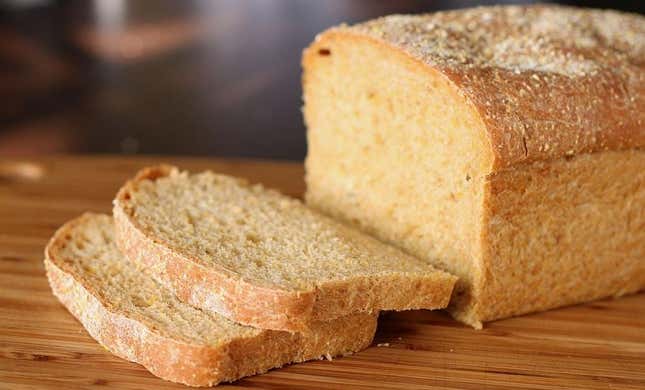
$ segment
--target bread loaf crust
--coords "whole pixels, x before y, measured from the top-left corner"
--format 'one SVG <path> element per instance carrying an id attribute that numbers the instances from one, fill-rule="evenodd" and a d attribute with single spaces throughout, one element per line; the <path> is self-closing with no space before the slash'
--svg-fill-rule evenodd
<path id="1" fill-rule="evenodd" d="M 619 150 L 645 147 L 645 49 L 642 42 L 645 34 L 645 18 L 634 14 L 538 4 L 534 6 L 483 7 L 416 16 L 392 15 L 349 27 L 343 26 L 331 29 L 318 36 L 311 50 L 318 50 L 327 38 L 340 35 L 350 39 L 365 38 L 405 53 L 419 62 L 420 69 L 429 67 L 440 72 L 452 81 L 479 114 L 494 157 L 490 169 L 496 171 L 520 164 L 606 150 Z"/>
<path id="2" fill-rule="evenodd" d="M 310 334 L 304 334 L 265 330 L 258 330 L 249 337 L 242 337 L 215 345 L 200 345 L 174 339 L 164 335 L 144 322 L 130 317 L 111 304 L 109 298 L 102 295 L 92 283 L 73 271 L 59 256 L 59 252 L 73 234 L 73 230 L 89 219 L 108 217 L 88 213 L 62 226 L 51 239 L 45 251 L 45 265 L 49 281 L 54 294 L 63 304 L 83 325 L 92 337 L 117 356 L 141 364 L 158 377 L 192 386 L 211 386 L 220 382 L 231 381 L 247 376 L 264 372 L 283 365 L 322 357 L 355 352 L 365 348 L 370 344 L 376 328 L 376 315 L 356 314 L 325 323 L 316 323 Z"/>
<path id="3" fill-rule="evenodd" d="M 393 15 L 356 25 L 335 27 L 319 35 L 303 55 L 303 85 L 309 147 L 306 163 L 307 203 L 459 276 L 461 281 L 448 309 L 457 318 L 479 328 L 482 322 L 645 289 L 643 274 L 643 165 L 645 138 L 645 17 L 617 12 L 542 5 L 477 8 L 426 15 Z M 466 117 L 467 121 L 455 120 L 455 111 Z"/>

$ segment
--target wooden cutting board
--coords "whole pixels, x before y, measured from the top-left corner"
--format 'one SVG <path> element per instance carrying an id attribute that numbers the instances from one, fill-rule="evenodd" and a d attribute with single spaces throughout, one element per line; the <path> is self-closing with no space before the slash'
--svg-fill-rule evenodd
<path id="1" fill-rule="evenodd" d="M 361 353 L 331 361 L 318 361 L 295 365 L 236 382 L 239 387 L 291 388 L 350 387 L 362 388 L 549 389 L 645 389 L 645 293 L 614 300 L 610 299 L 492 323 L 479 332 L 455 322 L 446 313 L 421 311 L 382 314 L 374 346 Z M 48 286 L 42 263 L 43 249 L 49 237 L 61 224 L 85 211 L 110 212 L 112 196 L 120 184 L 140 167 L 161 162 L 174 163 L 191 170 L 208 169 L 239 176 L 277 188 L 290 195 L 301 196 L 304 189 L 302 165 L 295 163 L 210 159 L 94 157 L 50 157 L 21 162 L 0 160 L 0 389 L 86 388 L 97 386 L 131 389 L 184 387 L 155 378 L 139 365 L 116 358 L 91 339 L 83 328 L 53 297 Z"/>

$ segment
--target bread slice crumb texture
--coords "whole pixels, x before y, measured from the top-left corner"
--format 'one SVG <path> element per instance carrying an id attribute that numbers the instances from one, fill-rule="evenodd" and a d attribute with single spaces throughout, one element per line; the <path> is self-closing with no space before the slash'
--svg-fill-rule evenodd
<path id="1" fill-rule="evenodd" d="M 93 287 L 111 310 L 116 311 L 145 324 L 163 335 L 183 342 L 216 346 L 234 337 L 252 337 L 258 335 L 262 330 L 238 325 L 219 315 L 204 312 L 179 301 L 172 293 L 138 270 L 121 255 L 114 244 L 114 230 L 110 216 L 103 215 L 85 219 L 67 234 L 69 238 L 56 247 L 55 256 L 58 261 L 59 267 L 85 281 Z"/>
<path id="2" fill-rule="evenodd" d="M 440 308 L 446 306 L 456 278 L 433 268 L 420 260 L 308 208 L 300 201 L 239 179 L 210 172 L 189 174 L 172 167 L 162 166 L 145 169 L 122 188 L 115 201 L 114 213 L 117 225 L 117 238 L 124 253 L 140 263 L 146 263 L 147 269 L 166 285 L 172 286 L 179 297 L 197 306 L 217 311 L 239 322 L 265 328 L 295 330 L 312 318 L 321 320 L 330 319 L 356 311 L 374 311 L 384 309 Z M 205 275 L 216 275 L 215 279 L 208 281 Z"/>
<path id="3" fill-rule="evenodd" d="M 427 264 L 331 220 L 309 209 L 299 201 L 258 185 L 250 185 L 239 179 L 207 172 L 191 175 L 174 170 L 168 177 L 139 182 L 128 203 L 138 224 L 161 241 L 196 259 L 208 267 L 222 267 L 258 284 L 293 290 L 310 290 L 320 283 L 354 277 L 358 275 L 416 274 L 432 271 Z"/>
<path id="4" fill-rule="evenodd" d="M 83 324 L 92 336 L 116 355 L 142 364 L 156 375 L 168 380 L 199 386 L 233 380 L 293 362 L 354 352 L 366 347 L 371 342 L 376 326 L 376 315 L 358 314 L 325 323 L 318 323 L 307 333 L 292 333 L 259 329 L 237 324 L 218 314 L 205 312 L 180 301 L 168 290 L 142 272 L 121 255 L 114 243 L 114 225 L 110 216 L 87 214 L 61 227 L 47 247 L 45 264 L 54 294 Z"/>

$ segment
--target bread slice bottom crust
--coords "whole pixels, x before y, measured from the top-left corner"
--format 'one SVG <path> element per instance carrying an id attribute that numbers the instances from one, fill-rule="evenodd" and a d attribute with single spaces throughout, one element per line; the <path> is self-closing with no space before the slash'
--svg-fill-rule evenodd
<path id="1" fill-rule="evenodd" d="M 91 223 L 101 225 L 107 238 L 112 234 L 108 229 L 113 229 L 112 219 L 106 215 L 86 214 L 60 227 L 45 250 L 45 265 L 49 282 L 54 294 L 62 303 L 83 325 L 94 339 L 117 356 L 141 364 L 157 377 L 192 386 L 211 386 L 221 382 L 231 381 L 291 363 L 326 357 L 349 354 L 364 349 L 370 344 L 376 329 L 377 315 L 355 314 L 327 322 L 318 322 L 309 332 L 295 333 L 256 329 L 232 323 L 222 317 L 217 320 L 226 324 L 228 334 L 215 342 L 208 343 L 174 337 L 171 330 L 154 326 L 144 316 L 131 314 L 123 310 L 106 295 L 105 285 L 115 281 L 98 280 L 84 268 L 71 265 L 63 259 L 65 247 Z M 199 315 L 208 315 L 196 309 L 189 308 Z M 111 242 L 112 250 L 118 255 L 116 248 Z M 217 314 L 207 314 L 212 317 Z"/>

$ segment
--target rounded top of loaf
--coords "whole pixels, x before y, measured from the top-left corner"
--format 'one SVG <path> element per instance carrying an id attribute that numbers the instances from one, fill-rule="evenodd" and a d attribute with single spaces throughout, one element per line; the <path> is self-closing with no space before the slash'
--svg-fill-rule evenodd
<path id="1" fill-rule="evenodd" d="M 425 61 L 439 66 L 492 67 L 508 70 L 516 74 L 525 71 L 536 71 L 573 77 L 590 75 L 615 66 L 631 65 L 642 66 L 645 62 L 645 24 L 641 16 L 618 12 L 547 5 L 532 6 L 508 6 L 484 7 L 422 15 L 393 15 L 373 20 L 356 26 L 357 30 L 366 32 L 402 46 Z"/>
<path id="2" fill-rule="evenodd" d="M 356 34 L 374 39 L 403 51 L 447 76 L 478 111 L 486 128 L 494 155 L 493 170 L 521 163 L 605 150 L 618 150 L 645 146 L 645 18 L 635 14 L 549 5 L 484 7 L 422 15 L 392 15 L 349 27 L 342 26 L 329 31 Z"/>

